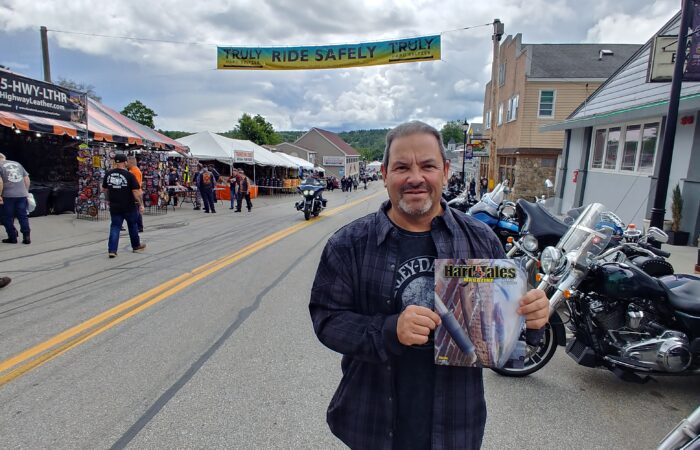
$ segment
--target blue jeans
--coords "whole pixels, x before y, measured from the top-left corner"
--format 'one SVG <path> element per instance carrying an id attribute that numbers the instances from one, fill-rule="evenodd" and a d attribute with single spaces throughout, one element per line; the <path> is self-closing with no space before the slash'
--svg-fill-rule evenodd
<path id="1" fill-rule="evenodd" d="M 235 191 L 235 189 L 230 189 L 230 208 L 234 210 L 236 198 L 237 194 Z"/>
<path id="2" fill-rule="evenodd" d="M 4 203 L 2 219 L 9 239 L 17 239 L 17 232 L 14 226 L 14 222 L 15 216 L 18 220 L 20 225 L 20 229 L 23 234 L 29 234 L 30 232 L 29 222 L 27 213 L 28 201 L 26 197 L 11 197 L 7 198 L 3 198 Z"/>
<path id="3" fill-rule="evenodd" d="M 214 189 L 207 189 L 205 188 L 201 190 L 201 194 L 203 199 L 205 212 L 210 210 L 215 213 L 215 205 L 216 201 L 214 195 Z"/>
<path id="4" fill-rule="evenodd" d="M 111 218 L 110 233 L 108 243 L 108 252 L 113 253 L 117 253 L 121 228 L 125 219 L 126 221 L 132 248 L 136 248 L 140 245 L 140 241 L 138 232 L 137 217 L 137 211 L 133 209 L 128 212 L 110 212 Z"/>

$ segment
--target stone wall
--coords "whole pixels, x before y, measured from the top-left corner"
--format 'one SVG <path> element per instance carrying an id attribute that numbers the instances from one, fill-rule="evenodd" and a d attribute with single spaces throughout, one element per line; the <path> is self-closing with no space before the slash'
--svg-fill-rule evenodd
<path id="1" fill-rule="evenodd" d="M 544 194 L 548 197 L 553 196 L 556 191 L 556 186 L 552 189 L 545 189 L 544 183 L 547 178 L 554 183 L 556 176 L 556 165 L 551 167 L 542 167 L 542 157 L 538 156 L 526 157 L 520 155 L 517 159 L 515 170 L 515 184 L 509 199 L 523 198 L 529 201 L 533 201 L 536 196 L 538 197 Z"/>

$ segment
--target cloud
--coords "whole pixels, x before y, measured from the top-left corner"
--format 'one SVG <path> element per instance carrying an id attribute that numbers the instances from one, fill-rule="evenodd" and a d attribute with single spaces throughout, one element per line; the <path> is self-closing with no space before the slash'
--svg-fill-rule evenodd
<path id="1" fill-rule="evenodd" d="M 41 79 L 41 59 L 38 42 L 38 26 L 48 26 L 54 78 L 62 77 L 93 85 L 106 104 L 118 110 L 136 98 L 157 111 L 156 126 L 166 129 L 222 131 L 232 129 L 241 113 L 262 114 L 278 129 L 306 129 L 315 126 L 336 130 L 389 127 L 408 119 L 419 118 L 440 127 L 448 120 L 481 117 L 484 87 L 490 76 L 491 26 L 463 29 L 468 26 L 489 24 L 496 16 L 504 22 L 507 34 L 522 33 L 524 43 L 557 42 L 645 42 L 678 8 L 677 0 L 600 0 L 592 3 L 569 0 L 493 0 L 489 2 L 372 0 L 240 0 L 191 2 L 183 0 L 97 2 L 85 0 L 24 1 L 4 0 L 0 5 L 0 39 L 5 43 L 1 63 Z M 362 68 L 309 71 L 215 71 L 215 45 L 260 46 L 324 45 L 376 41 L 442 33 L 442 61 Z M 140 37 L 146 40 L 100 37 L 95 35 Z"/>

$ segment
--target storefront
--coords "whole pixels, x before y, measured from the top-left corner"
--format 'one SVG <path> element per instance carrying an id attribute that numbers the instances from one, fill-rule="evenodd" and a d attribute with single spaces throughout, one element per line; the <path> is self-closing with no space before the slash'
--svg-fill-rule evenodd
<path id="1" fill-rule="evenodd" d="M 111 158 L 116 151 L 136 155 L 144 177 L 144 189 L 149 194 L 144 198 L 150 206 L 157 207 L 161 201 L 155 201 L 163 187 L 163 174 L 170 164 L 166 152 L 175 151 L 184 158 L 187 153 L 186 147 L 124 116 L 81 93 L 5 71 L 0 71 L 0 150 L 8 159 L 21 163 L 29 172 L 32 183 L 30 190 L 38 202 L 33 215 L 57 214 L 74 211 L 80 218 L 97 219 L 106 208 L 106 203 L 100 193 L 100 185 L 105 171 L 111 167 Z M 186 162 L 177 170 L 187 171 Z"/>

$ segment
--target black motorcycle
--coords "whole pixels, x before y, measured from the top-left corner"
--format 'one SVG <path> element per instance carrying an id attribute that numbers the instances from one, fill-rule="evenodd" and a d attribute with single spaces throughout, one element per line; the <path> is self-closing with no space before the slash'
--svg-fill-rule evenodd
<path id="1" fill-rule="evenodd" d="M 604 367 L 627 381 L 645 381 L 649 375 L 676 375 L 700 373 L 700 278 L 690 275 L 670 275 L 654 277 L 633 260 L 645 252 L 651 260 L 668 255 L 649 244 L 622 241 L 610 247 L 613 229 L 608 226 L 604 206 L 592 203 L 585 209 L 555 247 L 547 247 L 541 252 L 540 263 L 544 276 L 538 287 L 550 293 L 551 316 L 543 341 L 539 345 L 529 346 L 523 368 L 505 367 L 494 371 L 507 376 L 526 376 L 544 367 L 552 357 L 558 345 L 566 346 L 566 353 L 579 364 L 588 367 Z M 573 335 L 567 342 L 566 327 Z M 562 320 L 561 312 L 567 319 L 566 325 Z"/>
<path id="2" fill-rule="evenodd" d="M 303 181 L 301 185 L 297 187 L 297 191 L 303 196 L 302 200 L 296 202 L 295 207 L 298 211 L 303 211 L 305 220 L 309 220 L 312 215 L 315 217 L 319 215 L 322 210 L 326 207 L 327 201 L 321 196 L 324 189 L 323 184 L 318 179 L 312 178 L 308 178 Z"/>

